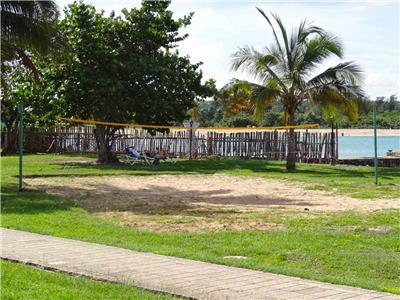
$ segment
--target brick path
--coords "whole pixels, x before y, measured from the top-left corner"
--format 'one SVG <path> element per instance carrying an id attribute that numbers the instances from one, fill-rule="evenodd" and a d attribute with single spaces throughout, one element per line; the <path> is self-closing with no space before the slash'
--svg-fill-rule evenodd
<path id="1" fill-rule="evenodd" d="M 398 296 L 363 289 L 325 283 L 251 270 L 206 263 L 156 254 L 140 252 L 102 245 L 7 229 L 1 229 L 2 241 L 1 258 L 37 265 L 79 275 L 84 275 L 92 278 L 126 283 L 152 290 L 199 299 L 266 299 L 270 300 L 279 299 L 350 299 L 354 300 L 369 299 L 400 299 Z"/>

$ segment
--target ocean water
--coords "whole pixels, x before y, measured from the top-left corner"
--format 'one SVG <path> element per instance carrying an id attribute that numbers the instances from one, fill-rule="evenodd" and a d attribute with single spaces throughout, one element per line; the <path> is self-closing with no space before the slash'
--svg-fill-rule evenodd
<path id="1" fill-rule="evenodd" d="M 358 157 L 374 157 L 374 136 L 339 136 L 339 158 Z M 386 156 L 387 150 L 391 150 L 399 152 L 400 150 L 400 136 L 378 136 L 377 140 L 378 156 Z"/>

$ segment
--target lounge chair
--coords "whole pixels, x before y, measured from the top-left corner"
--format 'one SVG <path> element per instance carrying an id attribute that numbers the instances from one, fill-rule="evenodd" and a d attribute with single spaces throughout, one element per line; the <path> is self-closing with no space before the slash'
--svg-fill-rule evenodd
<path id="1" fill-rule="evenodd" d="M 156 150 L 159 151 L 155 154 L 151 156 L 152 158 L 153 156 L 154 160 L 153 164 L 158 164 L 162 161 L 166 162 L 167 163 L 174 163 L 176 162 L 172 157 L 168 155 L 166 151 L 162 150 L 160 151 Z"/>
<path id="2" fill-rule="evenodd" d="M 124 163 L 127 163 L 131 165 L 143 163 L 147 165 L 151 165 L 154 164 L 155 160 L 156 159 L 145 154 L 142 154 L 137 151 L 132 147 L 127 147 L 125 150 Z"/>

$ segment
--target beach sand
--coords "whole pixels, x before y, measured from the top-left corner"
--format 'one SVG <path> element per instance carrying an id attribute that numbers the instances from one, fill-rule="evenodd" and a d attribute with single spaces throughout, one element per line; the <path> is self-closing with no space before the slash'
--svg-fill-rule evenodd
<path id="1" fill-rule="evenodd" d="M 399 199 L 356 199 L 331 191 L 307 190 L 302 183 L 252 177 L 246 177 L 221 174 L 213 175 L 176 175 L 130 176 L 54 177 L 26 178 L 27 185 L 43 190 L 50 194 L 63 196 L 73 201 L 95 216 L 116 221 L 125 226 L 160 232 L 187 232 L 233 230 L 283 230 L 286 226 L 265 215 L 305 214 L 311 218 L 331 212 L 344 211 L 369 212 L 384 209 L 400 209 Z"/>
<path id="2" fill-rule="evenodd" d="M 340 129 L 339 127 L 338 132 L 339 136 L 373 136 L 374 134 L 374 130 L 372 129 Z M 377 131 L 377 135 L 380 136 L 400 136 L 400 129 L 378 129 Z M 309 129 L 307 130 L 311 133 L 324 133 L 331 132 L 331 129 Z M 254 129 L 250 128 L 248 129 L 235 130 L 223 131 L 220 132 L 245 132 L 254 131 Z M 198 130 L 198 131 L 204 133 L 208 131 L 209 130 L 203 129 Z M 306 130 L 304 129 L 297 129 L 296 131 L 300 132 L 304 132 Z M 217 128 L 216 130 L 215 128 L 214 132 L 218 132 Z"/>
<path id="3" fill-rule="evenodd" d="M 190 209 L 199 206 L 208 208 L 221 206 L 248 211 L 257 211 L 268 208 L 273 208 L 302 210 L 307 209 L 320 212 L 353 210 L 358 211 L 372 211 L 380 209 L 400 208 L 399 201 L 391 199 L 360 200 L 333 192 L 313 190 L 307 190 L 302 183 L 252 177 L 246 177 L 221 174 L 213 175 L 190 175 L 118 176 L 106 176 L 55 178 L 30 178 L 26 180 L 28 185 L 50 193 L 63 196 L 76 201 L 79 205 L 92 212 L 107 211 L 135 210 L 153 206 L 160 208 Z"/>
<path id="4" fill-rule="evenodd" d="M 338 132 L 339 136 L 373 136 L 374 134 L 374 130 L 372 129 L 338 129 Z M 378 129 L 377 131 L 377 135 L 380 136 L 400 136 L 400 129 Z M 322 133 L 331 132 L 331 129 L 310 129 L 307 131 L 312 132 L 318 132 Z M 300 131 L 304 131 L 306 130 L 302 130 Z"/>

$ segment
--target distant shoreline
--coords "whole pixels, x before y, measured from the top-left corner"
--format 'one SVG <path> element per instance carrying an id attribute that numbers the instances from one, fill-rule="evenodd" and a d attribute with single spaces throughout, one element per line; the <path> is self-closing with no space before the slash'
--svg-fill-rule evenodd
<path id="1" fill-rule="evenodd" d="M 373 129 L 340 129 L 339 127 L 338 132 L 339 136 L 373 136 L 374 134 Z M 400 136 L 400 129 L 377 129 L 377 136 Z M 234 130 L 234 128 L 228 131 L 220 130 L 217 128 L 210 130 L 204 129 L 200 129 L 197 131 L 202 132 L 212 131 L 215 132 L 250 132 L 255 130 L 250 128 Z M 325 128 L 323 129 L 308 129 L 308 132 L 313 133 L 327 133 L 331 132 L 331 129 Z M 302 132 L 306 131 L 306 129 L 296 129 L 296 131 Z"/>
<path id="2" fill-rule="evenodd" d="M 374 134 L 374 130 L 372 129 L 340 129 L 339 127 L 338 131 L 338 135 L 341 136 L 373 136 Z M 380 136 L 399 136 L 400 138 L 400 129 L 377 129 L 377 135 Z M 322 133 L 331 132 L 331 129 L 310 129 L 307 131 L 311 132 L 315 132 Z M 306 131 L 304 130 L 299 130 L 302 131 Z"/>

